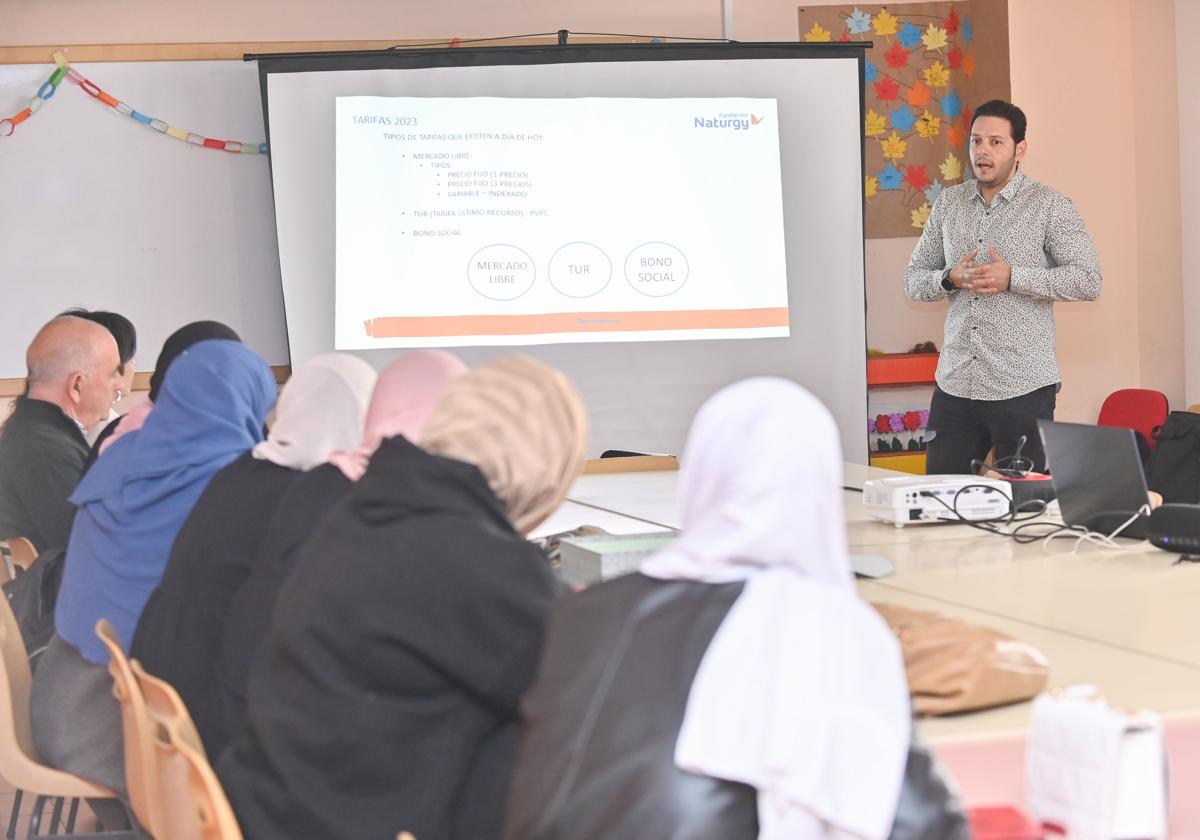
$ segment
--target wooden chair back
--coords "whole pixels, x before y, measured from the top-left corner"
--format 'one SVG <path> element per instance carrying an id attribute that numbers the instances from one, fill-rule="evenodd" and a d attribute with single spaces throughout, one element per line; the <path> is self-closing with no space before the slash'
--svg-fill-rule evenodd
<path id="1" fill-rule="evenodd" d="M 156 726 L 147 709 L 145 699 L 134 675 L 131 662 L 126 655 L 113 625 L 106 619 L 101 619 L 96 626 L 96 633 L 110 654 L 109 670 L 114 680 L 113 693 L 120 704 L 125 752 L 125 774 L 131 809 L 139 822 L 156 840 L 164 840 L 169 829 L 163 806 L 163 794 L 159 777 L 155 770 L 156 758 L 155 754 Z"/>

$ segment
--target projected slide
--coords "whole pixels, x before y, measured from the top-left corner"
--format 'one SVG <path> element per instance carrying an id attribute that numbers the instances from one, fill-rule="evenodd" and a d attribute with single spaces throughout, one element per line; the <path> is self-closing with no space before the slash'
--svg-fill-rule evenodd
<path id="1" fill-rule="evenodd" d="M 778 121 L 774 98 L 663 99 L 607 98 L 554 99 L 373 97 L 355 96 L 336 99 L 336 245 L 335 346 L 340 349 L 769 337 L 789 335 Z"/>

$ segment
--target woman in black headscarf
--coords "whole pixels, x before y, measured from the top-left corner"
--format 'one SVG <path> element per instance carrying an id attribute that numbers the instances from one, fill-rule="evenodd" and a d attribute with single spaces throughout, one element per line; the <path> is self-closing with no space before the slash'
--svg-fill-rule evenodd
<path id="1" fill-rule="evenodd" d="M 377 374 L 366 361 L 346 353 L 333 353 L 316 356 L 298 367 L 281 391 L 268 437 L 216 474 L 189 515 L 174 542 L 162 578 L 146 604 L 130 644 L 130 653 L 151 673 L 170 682 L 187 705 L 207 747 L 212 750 L 203 701 L 213 680 L 214 668 L 233 597 L 255 567 L 267 527 L 287 491 L 305 472 L 326 462 L 331 452 L 351 447 L 361 437 L 364 417 Z"/>
<path id="2" fill-rule="evenodd" d="M 188 324 L 175 331 L 164 343 L 150 380 L 149 404 L 140 404 L 129 413 L 116 418 L 98 434 L 83 468 L 86 473 L 98 457 L 114 440 L 114 435 L 118 436 L 141 426 L 160 390 L 167 370 L 175 359 L 195 343 L 211 339 L 219 339 L 241 342 L 240 337 L 233 329 L 222 323 L 214 321 L 196 321 Z"/>
<path id="3" fill-rule="evenodd" d="M 458 377 L 448 388 L 422 431 L 422 450 L 398 435 L 382 442 L 361 479 L 315 532 L 278 596 L 270 630 L 250 671 L 247 724 L 218 761 L 218 771 L 246 837 L 320 837 L 329 840 L 371 840 L 409 831 L 422 840 L 491 840 L 499 835 L 502 808 L 518 734 L 517 701 L 534 677 L 544 624 L 557 593 L 546 558 L 524 536 L 558 506 L 582 466 L 587 418 L 576 390 L 563 375 L 529 358 L 513 357 L 495 361 Z"/>

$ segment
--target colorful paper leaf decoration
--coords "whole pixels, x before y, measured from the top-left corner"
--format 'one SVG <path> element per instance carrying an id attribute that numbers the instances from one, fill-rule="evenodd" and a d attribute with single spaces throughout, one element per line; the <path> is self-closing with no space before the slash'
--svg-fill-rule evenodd
<path id="1" fill-rule="evenodd" d="M 948 144 L 953 148 L 957 148 L 963 146 L 965 137 L 964 131 L 959 124 L 952 124 L 947 128 L 946 135 Z"/>
<path id="2" fill-rule="evenodd" d="M 965 75 L 972 78 L 976 68 L 976 63 L 973 54 L 969 53 L 964 56 L 962 63 L 962 70 Z"/>
<path id="3" fill-rule="evenodd" d="M 972 22 L 969 18 L 962 21 L 961 30 L 964 42 L 971 43 L 973 39 L 973 26 Z"/>
<path id="4" fill-rule="evenodd" d="M 962 64 L 963 54 L 961 48 L 954 46 L 947 55 L 948 63 L 951 69 L 960 69 Z"/>
<path id="5" fill-rule="evenodd" d="M 951 90 L 939 100 L 943 112 L 947 118 L 952 119 L 957 118 L 961 110 L 961 103 L 956 91 Z"/>
<path id="6" fill-rule="evenodd" d="M 898 19 L 886 9 L 882 9 L 875 17 L 873 24 L 875 33 L 882 36 L 889 36 L 897 33 Z"/>
<path id="7" fill-rule="evenodd" d="M 944 189 L 943 185 L 939 181 L 934 181 L 929 187 L 924 190 L 924 194 L 929 204 L 932 206 L 940 195 Z"/>
<path id="8" fill-rule="evenodd" d="M 870 62 L 865 62 L 864 73 L 864 78 L 867 83 L 874 83 L 878 78 L 878 72 L 876 67 Z"/>
<path id="9" fill-rule="evenodd" d="M 884 55 L 887 64 L 889 68 L 898 69 L 906 67 L 909 61 L 909 52 L 903 46 L 899 40 L 893 42 L 891 47 Z"/>
<path id="10" fill-rule="evenodd" d="M 949 71 L 940 61 L 936 61 L 924 70 L 923 73 L 925 80 L 931 87 L 936 88 L 945 87 L 949 81 Z"/>
<path id="11" fill-rule="evenodd" d="M 943 26 L 948 34 L 953 34 L 959 30 L 960 24 L 960 20 L 955 10 L 952 7 L 943 22 Z"/>
<path id="12" fill-rule="evenodd" d="M 962 175 L 962 166 L 961 162 L 953 152 L 950 152 L 944 162 L 938 166 L 944 181 L 955 181 L 961 179 Z"/>
<path id="13" fill-rule="evenodd" d="M 903 158 L 907 149 L 907 141 L 901 139 L 894 129 L 887 139 L 880 141 L 884 157 L 887 159 L 898 160 Z"/>
<path id="14" fill-rule="evenodd" d="M 870 31 L 871 21 L 871 17 L 856 7 L 847 20 L 847 28 L 850 34 L 862 34 Z"/>
<path id="15" fill-rule="evenodd" d="M 875 137 L 884 132 L 886 128 L 886 118 L 873 110 L 869 109 L 865 119 L 865 135 L 868 137 Z"/>
<path id="16" fill-rule="evenodd" d="M 879 188 L 883 190 L 899 190 L 902 180 L 902 174 L 893 163 L 889 162 L 888 166 L 880 172 L 878 178 L 879 184 Z"/>
<path id="17" fill-rule="evenodd" d="M 805 42 L 830 42 L 832 39 L 832 32 L 823 28 L 815 20 L 811 29 L 805 33 L 804 38 Z"/>
<path id="18" fill-rule="evenodd" d="M 924 228 L 928 220 L 931 209 L 929 203 L 924 203 L 920 209 L 911 211 L 911 220 L 912 227 L 922 229 Z"/>
<path id="19" fill-rule="evenodd" d="M 941 126 L 941 119 L 930 112 L 927 109 L 917 121 L 916 126 L 919 135 L 923 138 L 932 139 L 940 134 Z"/>
<path id="20" fill-rule="evenodd" d="M 947 46 L 948 39 L 946 30 L 931 23 L 926 29 L 921 39 L 927 51 L 940 51 L 943 47 Z"/>
<path id="21" fill-rule="evenodd" d="M 916 25 L 910 22 L 906 22 L 901 28 L 896 38 L 902 43 L 905 48 L 911 49 L 921 42 L 922 30 Z"/>
<path id="22" fill-rule="evenodd" d="M 874 176 L 865 176 L 865 197 L 868 201 L 878 193 L 878 179 Z"/>
<path id="23" fill-rule="evenodd" d="M 905 171 L 904 180 L 914 190 L 923 190 L 931 183 L 924 164 L 914 164 L 906 167 Z"/>
<path id="24" fill-rule="evenodd" d="M 907 133 L 912 131 L 917 118 L 915 114 L 908 105 L 891 112 L 891 123 L 893 128 L 899 131 Z"/>
<path id="25" fill-rule="evenodd" d="M 930 103 L 932 90 L 922 80 L 918 79 L 913 84 L 908 93 L 907 100 L 912 107 L 922 108 Z"/>
<path id="26" fill-rule="evenodd" d="M 896 100 L 900 90 L 900 86 L 895 80 L 888 76 L 884 76 L 874 83 L 876 97 L 881 101 L 892 101 Z"/>

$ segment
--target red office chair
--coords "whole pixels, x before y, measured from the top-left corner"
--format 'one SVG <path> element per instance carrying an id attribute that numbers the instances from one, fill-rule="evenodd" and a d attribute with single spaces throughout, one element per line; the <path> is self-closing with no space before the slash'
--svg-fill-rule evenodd
<path id="1" fill-rule="evenodd" d="M 1166 421 L 1169 411 L 1167 397 L 1159 391 L 1145 389 L 1122 389 L 1114 392 L 1107 397 L 1102 405 L 1096 425 L 1129 428 L 1138 432 L 1144 439 L 1150 451 L 1153 451 L 1157 443 L 1153 435 L 1154 428 L 1163 425 Z"/>

